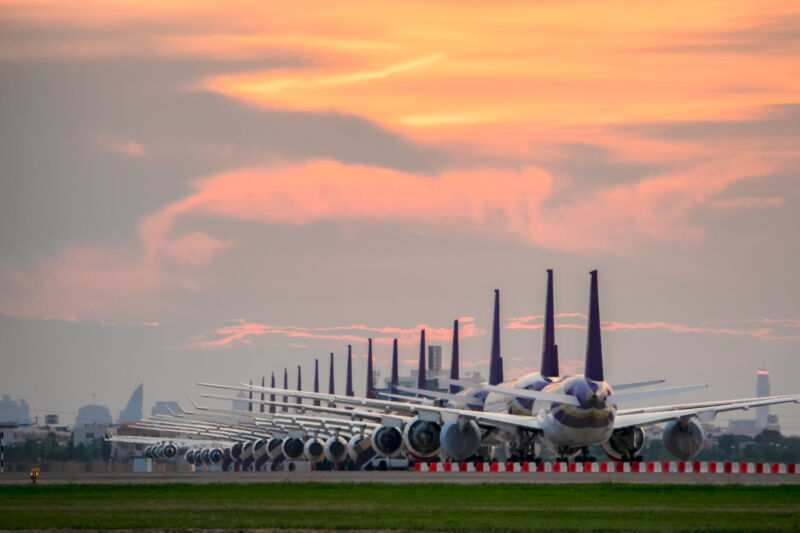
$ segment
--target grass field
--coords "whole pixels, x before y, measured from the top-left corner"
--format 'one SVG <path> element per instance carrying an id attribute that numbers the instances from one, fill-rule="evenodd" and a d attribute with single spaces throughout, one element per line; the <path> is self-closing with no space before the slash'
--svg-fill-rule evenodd
<path id="1" fill-rule="evenodd" d="M 600 484 L 551 485 L 463 485 L 294 484 L 232 485 L 84 485 L 0 487 L 0 529 L 88 528 L 93 529 L 214 529 L 218 528 L 259 529 L 267 528 L 321 530 L 468 531 L 628 531 L 648 530 L 671 531 L 757 531 L 800 530 L 800 486 L 699 486 Z"/>

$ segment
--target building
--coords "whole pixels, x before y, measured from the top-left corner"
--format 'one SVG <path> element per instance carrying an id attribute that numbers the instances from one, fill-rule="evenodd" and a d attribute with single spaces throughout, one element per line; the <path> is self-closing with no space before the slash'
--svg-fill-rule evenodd
<path id="1" fill-rule="evenodd" d="M 120 413 L 117 423 L 118 424 L 138 422 L 142 419 L 143 411 L 143 384 L 140 384 L 133 392 L 126 407 Z"/>
<path id="2" fill-rule="evenodd" d="M 94 439 L 103 438 L 109 431 L 111 426 L 110 421 L 108 424 L 100 423 L 93 423 L 76 426 L 73 431 L 73 440 L 76 445 L 81 444 L 90 444 Z"/>
<path id="3" fill-rule="evenodd" d="M 31 423 L 29 415 L 29 407 L 23 398 L 16 401 L 11 400 L 9 395 L 4 394 L 0 403 L 0 423 L 9 424 L 18 424 L 22 425 Z"/>
<path id="4" fill-rule="evenodd" d="M 442 347 L 437 345 L 432 345 L 428 347 L 427 361 L 425 373 L 425 380 L 426 384 L 424 388 L 432 391 L 445 392 L 449 392 L 449 386 L 443 383 L 440 383 L 440 379 L 450 379 L 450 369 L 446 369 L 442 368 Z M 410 376 L 398 376 L 398 384 L 402 386 L 417 388 L 418 384 L 419 369 L 415 368 L 410 371 Z M 486 381 L 479 371 L 467 372 L 462 371 L 460 377 L 461 380 L 481 383 Z M 390 388 L 391 377 L 384 378 L 385 388 L 375 391 L 381 393 L 387 393 Z"/>
<path id="5" fill-rule="evenodd" d="M 106 406 L 94 404 L 84 406 L 79 409 L 75 424 L 75 429 L 89 425 L 101 425 L 110 426 L 112 423 L 112 419 L 110 411 Z"/>
<path id="6" fill-rule="evenodd" d="M 770 415 L 770 406 L 760 406 L 756 408 L 756 414 L 755 419 L 741 419 L 729 420 L 728 433 L 752 436 L 757 435 L 766 429 L 780 431 L 780 427 L 777 415 Z M 770 395 L 769 373 L 762 365 L 762 369 L 757 372 L 756 387 L 756 397 L 765 397 Z"/>

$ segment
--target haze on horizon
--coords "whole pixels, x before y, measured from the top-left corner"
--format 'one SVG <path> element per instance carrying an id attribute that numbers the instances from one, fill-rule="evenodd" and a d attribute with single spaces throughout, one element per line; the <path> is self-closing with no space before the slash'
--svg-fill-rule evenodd
<path id="1" fill-rule="evenodd" d="M 448 354 L 451 320 L 462 317 L 462 368 L 486 371 L 493 288 L 501 289 L 502 344 L 507 376 L 538 368 L 546 268 L 554 268 L 558 342 L 564 372 L 582 372 L 589 271 L 598 268 L 607 372 L 611 382 L 664 377 L 672 385 L 711 382 L 710 390 L 676 397 L 675 401 L 754 396 L 756 371 L 764 364 L 771 372 L 772 394 L 800 392 L 794 378 L 800 371 L 800 252 L 796 236 L 800 223 L 800 9 L 795 2 L 674 2 L 662 5 L 580 1 L 494 4 L 486 2 L 293 2 L 290 7 L 251 2 L 0 2 L 0 392 L 27 399 L 36 414 L 59 411 L 67 422 L 94 394 L 116 416 L 137 384 L 145 382 L 145 413 L 156 400 L 178 400 L 199 392 L 196 381 L 256 380 L 303 366 L 305 384 L 311 384 L 315 357 L 326 379 L 329 352 L 337 356 L 337 388 L 344 385 L 346 345 L 354 344 L 357 393 L 364 388 L 366 338 L 376 338 L 377 368 L 387 374 L 393 337 L 399 337 L 405 374 L 416 361 L 419 327 Z M 785 433 L 800 433 L 800 413 L 792 407 L 774 407 Z"/>

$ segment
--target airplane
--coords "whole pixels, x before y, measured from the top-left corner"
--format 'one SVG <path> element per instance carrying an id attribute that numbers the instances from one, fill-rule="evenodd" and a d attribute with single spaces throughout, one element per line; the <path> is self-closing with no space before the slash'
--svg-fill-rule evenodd
<path id="1" fill-rule="evenodd" d="M 556 380 L 550 375 L 541 375 L 551 380 L 540 389 L 511 387 L 502 383 L 486 385 L 483 389 L 501 396 L 533 400 L 530 414 L 508 413 L 508 401 L 491 402 L 488 394 L 482 411 L 447 406 L 443 407 L 355 397 L 250 386 L 242 382 L 235 386 L 205 383 L 200 386 L 225 389 L 287 394 L 293 397 L 312 399 L 334 405 L 349 405 L 355 415 L 381 411 L 386 417 L 371 435 L 373 442 L 388 434 L 402 436 L 402 444 L 411 456 L 418 459 L 431 458 L 440 454 L 457 461 L 473 457 L 481 447 L 490 444 L 513 443 L 519 448 L 532 441 L 541 440 L 555 451 L 559 460 L 590 461 L 589 445 L 601 445 L 612 459 L 635 461 L 644 445 L 644 426 L 667 422 L 663 437 L 666 450 L 680 460 L 689 460 L 701 450 L 704 438 L 701 422 L 711 421 L 721 412 L 789 402 L 800 403 L 799 394 L 778 396 L 668 405 L 648 408 L 619 409 L 618 405 L 652 396 L 700 387 L 699 385 L 649 391 L 615 393 L 614 389 L 605 379 L 602 355 L 597 270 L 590 272 L 590 299 L 584 374 L 569 376 Z M 490 371 L 490 383 L 498 377 L 498 366 Z M 544 374 L 552 374 L 555 369 L 543 364 Z M 545 332 L 545 352 L 552 347 Z M 499 353 L 499 337 L 491 349 Z M 387 451 L 376 447 L 380 455 Z M 628 389 L 642 384 L 628 384 Z"/>

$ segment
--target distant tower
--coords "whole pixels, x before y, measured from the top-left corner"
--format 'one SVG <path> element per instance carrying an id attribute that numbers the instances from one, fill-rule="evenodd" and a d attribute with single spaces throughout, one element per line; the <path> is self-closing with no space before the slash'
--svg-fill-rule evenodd
<path id="1" fill-rule="evenodd" d="M 765 397 L 770 395 L 769 373 L 762 364 L 762 369 L 757 372 L 757 376 L 756 391 L 757 397 Z M 757 429 L 765 429 L 769 423 L 770 414 L 770 410 L 769 406 L 760 406 L 756 408 L 756 420 L 755 424 Z"/>
<path id="2" fill-rule="evenodd" d="M 428 370 L 436 372 L 440 371 L 442 368 L 442 347 L 438 345 L 429 345 L 428 348 Z"/>

